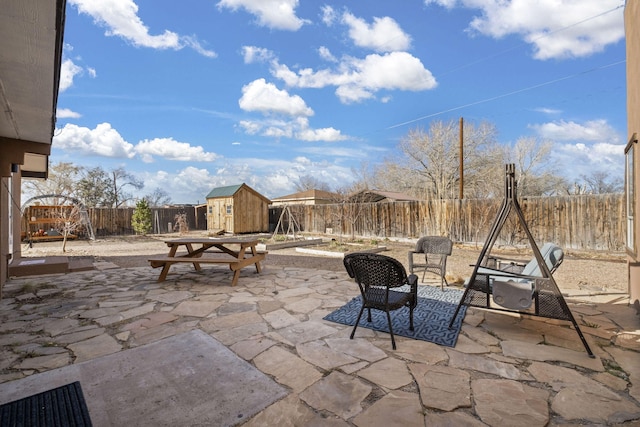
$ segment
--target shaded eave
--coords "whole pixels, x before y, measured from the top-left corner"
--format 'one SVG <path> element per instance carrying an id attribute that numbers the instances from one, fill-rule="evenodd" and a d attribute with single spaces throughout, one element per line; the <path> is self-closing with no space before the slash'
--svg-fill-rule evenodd
<path id="1" fill-rule="evenodd" d="M 10 176 L 13 165 L 19 165 L 23 177 L 46 178 L 48 173 L 48 162 L 55 125 L 62 56 L 66 0 L 4 0 L 0 11 L 0 176 L 5 177 Z"/>

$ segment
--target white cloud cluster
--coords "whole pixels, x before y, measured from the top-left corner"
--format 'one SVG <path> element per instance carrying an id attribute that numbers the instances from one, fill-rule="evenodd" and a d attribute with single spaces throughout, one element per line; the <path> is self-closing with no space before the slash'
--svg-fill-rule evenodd
<path id="1" fill-rule="evenodd" d="M 273 52 L 267 49 L 254 46 L 243 46 L 241 50 L 243 55 L 245 64 L 250 64 L 258 62 L 268 62 L 273 59 L 274 55 Z"/>
<path id="2" fill-rule="evenodd" d="M 214 153 L 205 152 L 202 146 L 192 146 L 188 143 L 176 141 L 172 138 L 155 138 L 151 140 L 146 139 L 141 141 L 135 146 L 135 150 L 142 158 L 144 162 L 149 163 L 153 161 L 154 156 L 163 158 L 167 160 L 184 161 L 193 161 L 208 162 L 216 160 L 219 156 Z"/>
<path id="3" fill-rule="evenodd" d="M 295 11 L 299 2 L 298 0 L 221 0 L 218 4 L 219 9 L 227 8 L 233 11 L 237 11 L 239 9 L 243 9 L 257 18 L 258 25 L 273 29 L 296 31 L 302 27 L 307 21 L 298 17 Z"/>
<path id="4" fill-rule="evenodd" d="M 76 75 L 82 73 L 83 69 L 79 66 L 75 64 L 72 60 L 68 58 L 62 61 L 60 72 L 60 76 L 59 91 L 63 92 L 73 85 L 73 81 Z"/>
<path id="5" fill-rule="evenodd" d="M 368 24 L 364 19 L 359 18 L 348 12 L 345 12 L 342 17 L 342 21 L 349 27 L 349 35 L 356 46 L 374 50 L 380 52 L 401 51 L 409 49 L 411 44 L 411 37 L 404 32 L 395 20 L 389 17 L 374 17 L 373 24 Z"/>
<path id="6" fill-rule="evenodd" d="M 54 136 L 52 144 L 57 148 L 83 155 L 95 155 L 114 158 L 131 158 L 135 156 L 134 146 L 128 142 L 108 123 L 102 123 L 97 125 L 95 129 L 91 129 L 73 124 L 67 124 L 61 129 L 57 130 Z"/>
<path id="7" fill-rule="evenodd" d="M 77 8 L 79 12 L 91 16 L 96 24 L 106 27 L 106 35 L 120 37 L 136 46 L 157 49 L 171 49 L 178 50 L 186 47 L 190 47 L 206 57 L 216 57 L 216 52 L 204 48 L 194 36 L 181 36 L 174 32 L 167 30 L 158 35 L 151 35 L 148 28 L 138 15 L 138 5 L 132 0 L 70 0 L 69 3 Z"/>
<path id="8" fill-rule="evenodd" d="M 56 118 L 80 118 L 81 114 L 66 108 L 58 108 L 56 111 Z"/>
<path id="9" fill-rule="evenodd" d="M 581 124 L 574 121 L 567 121 L 563 120 L 541 124 L 534 125 L 530 126 L 538 132 L 543 138 L 555 140 L 568 141 L 572 141 L 576 140 L 594 142 L 603 141 L 607 141 L 615 143 L 620 143 L 620 139 L 613 127 L 608 124 L 606 120 L 600 119 L 585 122 Z"/>
<path id="10" fill-rule="evenodd" d="M 285 83 L 288 88 L 313 89 L 335 87 L 336 96 L 344 104 L 356 103 L 375 98 L 377 92 L 387 90 L 421 91 L 431 89 L 437 86 L 435 78 L 419 59 L 404 50 L 410 49 L 411 37 L 403 31 L 396 21 L 389 17 L 376 17 L 369 23 L 346 10 L 339 14 L 329 6 L 321 6 L 321 20 L 327 27 L 339 23 L 345 26 L 349 38 L 355 46 L 376 52 L 361 58 L 345 55 L 338 59 L 326 46 L 320 46 L 317 51 L 320 58 L 329 63 L 331 67 L 317 70 L 299 67 L 295 69 L 281 62 L 274 52 L 258 46 L 243 46 L 242 53 L 245 63 L 268 63 L 273 77 Z M 308 117 L 315 114 L 301 96 L 290 94 L 289 89 L 281 89 L 262 78 L 250 82 L 242 88 L 242 96 L 239 101 L 240 108 L 248 112 L 261 112 L 268 120 L 243 120 L 238 124 L 246 133 L 277 138 L 293 138 L 303 141 L 339 141 L 349 138 L 333 127 L 317 129 L 310 128 Z M 227 0 L 220 3 L 226 6 L 245 4 L 253 2 Z M 381 96 L 381 102 L 389 102 L 390 95 Z M 288 119 L 277 119 L 283 115 Z"/>
<path id="11" fill-rule="evenodd" d="M 560 58 L 585 57 L 604 50 L 606 46 L 618 42 L 624 38 L 623 7 L 621 0 L 509 0 L 425 0 L 425 4 L 437 4 L 446 8 L 461 7 L 480 10 L 481 14 L 473 18 L 469 25 L 469 31 L 478 33 L 495 38 L 499 38 L 514 34 L 519 36 L 534 47 L 534 57 L 541 60 Z"/>
<path id="12" fill-rule="evenodd" d="M 118 158 L 133 159 L 137 154 L 145 163 L 150 163 L 157 157 L 174 161 L 209 162 L 216 160 L 219 156 L 214 153 L 207 152 L 200 146 L 193 146 L 188 143 L 176 141 L 172 138 L 163 138 L 145 139 L 134 145 L 126 141 L 117 130 L 112 127 L 110 123 L 100 123 L 93 129 L 72 124 L 67 124 L 62 128 L 56 130 L 52 143 L 55 148 L 85 156 L 97 156 L 111 158 Z"/>
<path id="13" fill-rule="evenodd" d="M 293 71 L 288 66 L 274 62 L 272 68 L 272 74 L 286 83 L 289 87 L 310 88 L 323 88 L 329 86 L 336 86 L 336 94 L 343 104 L 353 103 L 373 98 L 376 92 L 383 90 L 395 90 L 418 91 L 432 89 L 437 86 L 436 80 L 429 70 L 425 68 L 419 59 L 406 52 L 392 52 L 381 55 L 377 54 L 371 54 L 362 59 L 350 57 L 344 57 L 335 70 L 325 69 L 315 71 L 309 68 Z"/>
<path id="14" fill-rule="evenodd" d="M 285 90 L 279 90 L 274 84 L 266 82 L 263 78 L 253 81 L 242 88 L 242 96 L 239 101 L 239 107 L 246 111 L 256 111 L 264 113 L 270 113 L 283 114 L 291 116 L 310 116 L 314 114 L 313 110 L 307 106 L 304 100 L 300 97 L 296 95 L 289 95 Z"/>
<path id="15" fill-rule="evenodd" d="M 624 163 L 624 147 L 621 136 L 604 120 L 593 120 L 582 123 L 561 120 L 531 126 L 542 138 L 554 141 L 554 151 L 552 155 L 560 164 L 570 166 L 574 175 L 591 175 L 592 171 L 606 170 L 619 171 L 619 165 Z"/>

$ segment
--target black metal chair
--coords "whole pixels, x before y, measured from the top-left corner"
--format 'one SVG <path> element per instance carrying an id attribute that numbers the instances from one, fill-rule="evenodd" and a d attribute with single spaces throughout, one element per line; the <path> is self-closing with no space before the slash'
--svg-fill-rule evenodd
<path id="1" fill-rule="evenodd" d="M 451 255 L 453 246 L 453 242 L 448 237 L 440 236 L 426 236 L 420 238 L 417 242 L 414 250 L 408 252 L 409 273 L 414 273 L 414 269 L 423 268 L 423 282 L 426 272 L 436 273 L 440 278 L 442 290 L 445 283 L 448 285 L 446 278 L 446 267 L 447 257 Z M 414 254 L 420 254 L 424 256 L 424 262 L 414 262 Z"/>
<path id="2" fill-rule="evenodd" d="M 386 312 L 393 350 L 397 349 L 392 327 L 390 312 L 406 306 L 409 310 L 410 331 L 413 330 L 413 311 L 417 304 L 417 284 L 418 278 L 415 274 L 407 275 L 403 265 L 395 259 L 381 254 L 363 253 L 352 253 L 346 255 L 343 260 L 346 270 L 350 277 L 355 279 L 360 289 L 363 303 L 350 337 L 352 340 L 364 310 L 368 309 L 368 321 L 371 322 L 371 308 Z M 409 292 L 392 290 L 409 284 Z"/>

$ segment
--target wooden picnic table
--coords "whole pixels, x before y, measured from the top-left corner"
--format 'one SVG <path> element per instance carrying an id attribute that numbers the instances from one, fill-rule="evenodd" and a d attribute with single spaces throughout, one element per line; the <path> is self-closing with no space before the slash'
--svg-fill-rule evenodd
<path id="1" fill-rule="evenodd" d="M 226 263 L 234 273 L 232 281 L 232 287 L 237 284 L 241 269 L 255 263 L 256 272 L 261 273 L 260 261 L 265 260 L 266 252 L 258 252 L 256 248 L 259 240 L 236 238 L 181 238 L 165 241 L 170 250 L 167 256 L 150 258 L 149 262 L 153 268 L 163 267 L 157 282 L 165 281 L 171 266 L 176 263 L 192 263 L 196 270 L 201 270 L 200 264 L 211 263 Z M 214 253 L 218 256 L 202 256 L 206 253 Z M 178 251 L 183 245 L 186 251 Z"/>

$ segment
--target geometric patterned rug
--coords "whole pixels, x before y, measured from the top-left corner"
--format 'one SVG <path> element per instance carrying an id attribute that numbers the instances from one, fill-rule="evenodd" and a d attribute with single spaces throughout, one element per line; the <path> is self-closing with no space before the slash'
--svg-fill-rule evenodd
<path id="1" fill-rule="evenodd" d="M 443 346 L 454 347 L 456 343 L 466 312 L 467 306 L 462 306 L 451 329 L 448 326 L 464 291 L 458 289 L 446 288 L 442 292 L 440 287 L 420 285 L 418 289 L 418 303 L 414 311 L 414 331 L 409 330 L 409 311 L 407 307 L 391 312 L 391 318 L 394 335 L 402 336 L 419 340 L 427 341 Z M 362 296 L 357 296 L 343 306 L 328 315 L 323 319 L 346 325 L 353 326 L 362 305 Z M 372 323 L 367 322 L 367 314 L 365 309 L 358 326 L 389 333 L 387 316 L 385 312 L 380 310 L 371 310 L 372 316 Z"/>

